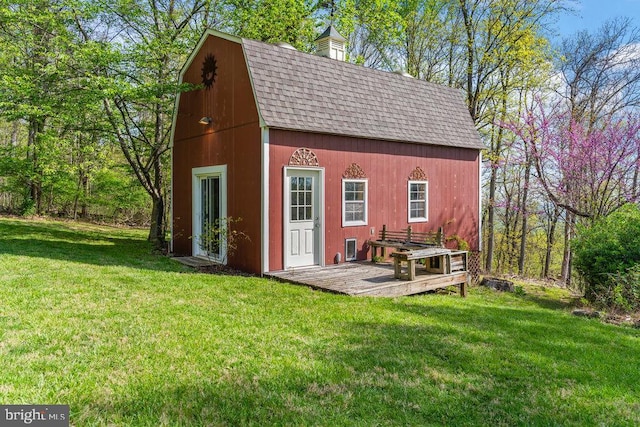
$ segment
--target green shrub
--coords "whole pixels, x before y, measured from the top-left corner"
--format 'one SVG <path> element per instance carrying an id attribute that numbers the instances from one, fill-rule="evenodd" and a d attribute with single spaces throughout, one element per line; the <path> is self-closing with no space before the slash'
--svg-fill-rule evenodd
<path id="1" fill-rule="evenodd" d="M 35 203 L 33 199 L 29 197 L 25 197 L 21 205 L 19 211 L 19 215 L 27 217 L 32 216 L 36 214 L 36 210 Z"/>
<path id="2" fill-rule="evenodd" d="M 469 244 L 467 241 L 456 234 L 455 234 L 446 238 L 447 242 L 451 241 L 455 241 L 457 245 L 457 250 L 468 251 L 470 248 Z"/>
<path id="3" fill-rule="evenodd" d="M 611 301 L 608 305 L 616 309 L 624 311 L 635 311 L 640 309 L 640 264 L 636 264 L 626 271 L 612 274 L 609 279 L 610 285 L 610 297 Z"/>
<path id="4" fill-rule="evenodd" d="M 226 264 L 228 257 L 233 256 L 241 240 L 250 241 L 249 236 L 244 232 L 237 229 L 237 224 L 242 221 L 242 218 L 225 217 L 216 219 L 210 224 L 206 224 L 198 237 L 198 243 L 201 249 L 205 251 L 210 258 L 215 259 Z"/>
<path id="5" fill-rule="evenodd" d="M 627 311 L 640 309 L 640 300 L 637 296 L 640 292 L 639 280 L 640 276 L 640 210 L 637 205 L 630 204 L 623 207 L 606 217 L 594 223 L 591 227 L 580 230 L 577 238 L 573 243 L 575 257 L 574 264 L 585 286 L 585 298 L 591 302 L 595 302 L 608 307 Z"/>

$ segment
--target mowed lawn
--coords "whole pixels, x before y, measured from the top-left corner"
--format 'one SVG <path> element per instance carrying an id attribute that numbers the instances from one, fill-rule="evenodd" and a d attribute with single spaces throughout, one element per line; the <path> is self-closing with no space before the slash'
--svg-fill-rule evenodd
<path id="1" fill-rule="evenodd" d="M 456 295 L 428 295 L 390 299 L 356 298 L 329 294 L 259 278 L 197 274 L 170 259 L 152 254 L 142 231 L 60 222 L 5 219 L 0 219 L 0 404 L 70 404 L 72 425 L 167 426 L 216 425 L 580 425 L 640 425 L 640 330 L 572 316 L 559 298 L 559 291 L 529 290 L 523 295 L 504 295 L 473 287 L 465 300 Z"/>

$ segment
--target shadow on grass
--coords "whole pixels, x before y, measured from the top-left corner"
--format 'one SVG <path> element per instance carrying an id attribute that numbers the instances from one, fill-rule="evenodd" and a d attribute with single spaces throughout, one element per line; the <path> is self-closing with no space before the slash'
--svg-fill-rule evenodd
<path id="1" fill-rule="evenodd" d="M 521 292 L 517 291 L 511 294 L 516 298 L 529 302 L 545 309 L 554 310 L 568 310 L 575 307 L 579 304 L 579 296 L 572 295 L 569 290 L 562 288 L 551 288 L 554 292 L 549 294 L 542 285 L 537 285 L 532 288 L 528 288 Z M 472 286 L 484 293 L 502 293 L 498 291 L 478 285 Z M 516 289 L 522 286 L 516 285 Z"/>
<path id="2" fill-rule="evenodd" d="M 528 293 L 520 297 L 524 300 L 528 301 L 537 305 L 542 308 L 553 310 L 568 310 L 574 308 L 578 305 L 579 297 L 569 297 L 560 299 L 556 297 L 540 295 L 530 294 Z"/>
<path id="3" fill-rule="evenodd" d="M 340 334 L 304 349 L 305 360 L 274 373 L 271 363 L 279 363 L 276 348 L 262 348 L 262 360 L 232 360 L 238 369 L 202 375 L 208 368 L 195 366 L 192 379 L 179 381 L 160 371 L 153 380 L 136 384 L 128 397 L 92 407 L 86 421 L 93 422 L 92 414 L 108 414 L 105 423 L 189 425 L 583 425 L 611 424 L 632 425 L 640 422 L 638 408 L 640 374 L 631 360 L 637 360 L 638 332 L 623 329 L 613 330 L 606 326 L 569 318 L 562 314 L 468 304 L 464 307 L 435 307 L 405 299 L 385 304 L 395 313 L 388 319 L 343 321 L 326 327 L 340 329 Z M 618 343 L 615 353 L 611 351 L 612 341 Z"/>
<path id="4" fill-rule="evenodd" d="M 104 266 L 122 266 L 161 271 L 184 271 L 184 268 L 169 259 L 153 253 L 151 244 L 143 239 L 138 238 L 129 230 L 122 230 L 115 228 L 111 234 L 105 233 L 104 228 L 96 231 L 80 227 L 76 230 L 72 228 L 77 225 L 72 223 L 40 222 L 3 219 L 0 223 L 0 254 L 34 257 Z M 117 238 L 117 233 L 124 236 Z"/>

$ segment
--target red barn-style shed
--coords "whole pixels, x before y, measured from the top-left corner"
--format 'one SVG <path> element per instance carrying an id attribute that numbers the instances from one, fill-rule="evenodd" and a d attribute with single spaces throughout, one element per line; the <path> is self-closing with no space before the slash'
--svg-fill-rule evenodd
<path id="1" fill-rule="evenodd" d="M 300 52 L 286 45 L 273 45 L 207 30 L 179 75 L 182 82 L 202 84 L 202 88 L 180 94 L 174 117 L 172 148 L 172 252 L 177 255 L 207 256 L 217 258 L 235 268 L 259 274 L 293 268 L 366 259 L 370 250 L 366 241 L 376 237 L 383 224 L 393 231 L 411 226 L 414 231 L 434 231 L 443 226 L 446 236 L 456 235 L 468 242 L 471 251 L 480 251 L 480 176 L 482 144 L 460 91 L 397 74 L 367 68 L 338 60 L 344 56 L 343 40 L 331 26 L 318 40 L 321 56 Z M 230 217 L 242 220 L 235 225 L 250 238 L 239 242 L 238 249 L 226 257 L 224 246 L 202 249 L 199 237 L 209 222 Z"/>

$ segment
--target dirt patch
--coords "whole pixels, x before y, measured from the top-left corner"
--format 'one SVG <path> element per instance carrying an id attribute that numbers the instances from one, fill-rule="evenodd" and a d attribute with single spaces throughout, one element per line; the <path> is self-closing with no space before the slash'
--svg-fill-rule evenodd
<path id="1" fill-rule="evenodd" d="M 248 277 L 255 277 L 255 274 L 249 273 L 232 268 L 225 265 L 219 264 L 213 264 L 209 265 L 196 267 L 196 270 L 201 273 L 209 274 L 226 275 Z"/>
<path id="2" fill-rule="evenodd" d="M 636 328 L 640 328 L 640 313 L 628 314 L 607 313 L 603 318 L 604 322 L 612 324 L 617 325 L 631 326 Z"/>

